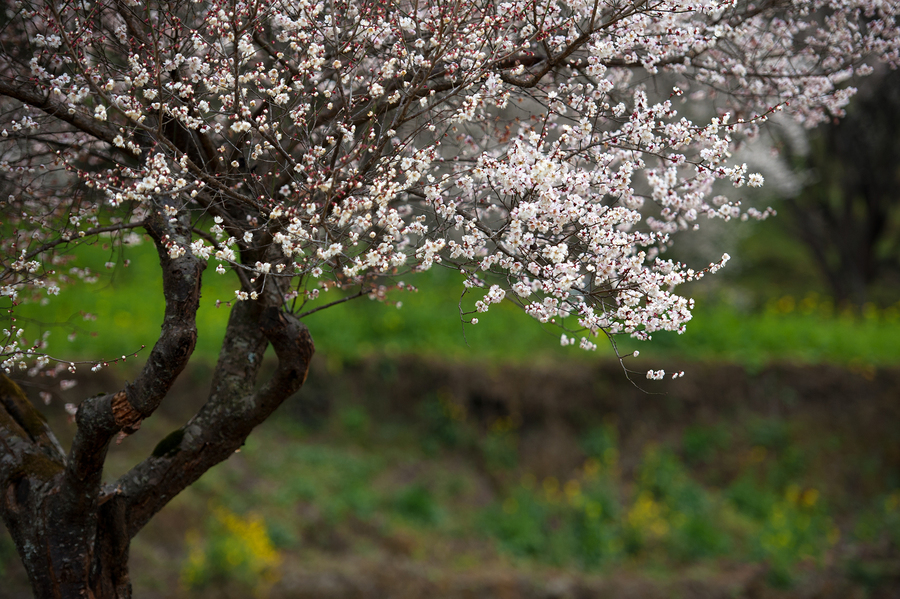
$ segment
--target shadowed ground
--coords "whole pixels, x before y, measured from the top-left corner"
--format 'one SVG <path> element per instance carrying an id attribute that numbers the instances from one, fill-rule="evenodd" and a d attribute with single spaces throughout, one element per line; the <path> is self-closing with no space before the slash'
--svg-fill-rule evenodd
<path id="1" fill-rule="evenodd" d="M 616 364 L 515 366 L 458 364 L 409 358 L 374 358 L 347 364 L 317 359 L 305 390 L 282 407 L 279 416 L 252 435 L 246 447 L 179 497 L 137 538 L 131 557 L 137 597 L 445 597 L 896 597 L 900 582 L 900 405 L 896 400 L 900 371 L 892 369 L 775 366 L 755 371 L 729 365 L 669 364 L 668 370 L 689 372 L 682 380 L 632 385 Z M 187 373 L 161 413 L 112 452 L 107 479 L 125 470 L 195 409 L 208 373 L 198 369 Z M 4 538 L 5 597 L 27 596 L 24 576 Z M 71 392 L 73 400 L 116 385 L 102 378 L 122 373 L 114 370 L 81 381 Z M 61 400 L 46 408 L 50 421 L 63 419 Z M 38 387 L 25 387 L 34 400 Z"/>

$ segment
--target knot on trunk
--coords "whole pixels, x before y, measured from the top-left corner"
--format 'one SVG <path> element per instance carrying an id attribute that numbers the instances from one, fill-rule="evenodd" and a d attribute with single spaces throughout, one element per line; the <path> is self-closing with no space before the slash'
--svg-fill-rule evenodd
<path id="1" fill-rule="evenodd" d="M 112 400 L 111 407 L 116 426 L 121 427 L 121 431 L 117 440 L 118 443 L 127 436 L 137 431 L 140 427 L 143 417 L 131 404 L 128 400 L 126 391 L 123 390 L 116 393 Z"/>

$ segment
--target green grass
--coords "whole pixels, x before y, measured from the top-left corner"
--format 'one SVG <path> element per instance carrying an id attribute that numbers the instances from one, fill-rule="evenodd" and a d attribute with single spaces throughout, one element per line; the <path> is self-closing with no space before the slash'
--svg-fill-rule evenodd
<path id="1" fill-rule="evenodd" d="M 900 364 L 900 348 L 896 341 L 900 332 L 900 319 L 896 305 L 885 310 L 868 309 L 863 317 L 847 313 L 833 313 L 826 306 L 813 309 L 778 309 L 778 303 L 790 306 L 796 303 L 789 295 L 757 312 L 745 312 L 723 303 L 709 305 L 699 301 L 687 331 L 682 337 L 671 333 L 657 333 L 649 343 L 639 344 L 629 340 L 622 344 L 623 350 L 638 349 L 652 356 L 683 358 L 687 360 L 719 360 L 755 366 L 778 361 L 787 361 L 806 364 L 830 363 L 862 368 L 875 365 Z"/>
<path id="2" fill-rule="evenodd" d="M 704 564 L 715 570 L 725 564 L 766 564 L 770 585 L 795 586 L 813 568 L 838 555 L 836 546 L 842 537 L 836 521 L 842 520 L 846 545 L 900 542 L 900 492 L 854 498 L 854 513 L 836 513 L 830 493 L 848 493 L 796 472 L 785 478 L 782 473 L 795 470 L 795 451 L 819 461 L 810 437 L 783 419 L 754 420 L 749 428 L 714 442 L 723 449 L 706 467 L 724 467 L 722 456 L 740 454 L 742 467 L 716 485 L 690 465 L 689 450 L 680 443 L 660 444 L 649 440 L 626 452 L 612 423 L 583 432 L 584 459 L 580 467 L 542 477 L 527 469 L 514 448 L 510 464 L 492 464 L 489 459 L 492 432 L 463 417 L 444 414 L 465 440 L 445 438 L 435 450 L 425 441 L 434 435 L 434 422 L 407 423 L 402 439 L 388 433 L 396 414 L 370 415 L 362 403 L 342 402 L 324 428 L 311 432 L 288 420 L 265 424 L 266 434 L 254 435 L 228 464 L 210 471 L 176 502 L 183 517 L 199 524 L 208 519 L 202 544 L 196 523 L 182 535 L 189 550 L 181 569 L 191 566 L 196 547 L 206 547 L 206 569 L 199 572 L 209 585 L 237 583 L 242 570 L 215 567 L 217 546 L 238 550 L 253 545 L 251 532 L 220 534 L 207 512 L 220 507 L 243 522 L 263 519 L 268 537 L 256 542 L 279 554 L 268 561 L 287 570 L 317 554 L 376 555 L 400 548 L 416 561 L 445 563 L 447 547 L 472 552 L 458 557 L 489 564 L 511 563 L 524 571 L 547 567 L 579 572 L 610 573 L 623 567 L 645 572 L 649 567 L 672 576 L 686 567 Z M 493 473 L 500 485 L 485 486 L 487 473 Z M 505 431 L 518 445 L 518 428 Z M 244 570 L 253 571 L 254 563 L 248 557 Z M 684 439 L 697 437 L 697 430 L 689 430 Z"/>
<path id="3" fill-rule="evenodd" d="M 465 360 L 580 360 L 613 359 L 614 353 L 602 339 L 595 354 L 559 346 L 560 328 L 538 323 L 507 301 L 480 316 L 478 325 L 463 325 L 459 312 L 460 300 L 468 310 L 479 296 L 472 294 L 460 299 L 463 288 L 459 273 L 438 268 L 408 280 L 421 290 L 391 292 L 388 304 L 360 298 L 306 317 L 318 351 L 342 360 L 378 353 L 387 354 L 415 353 Z M 835 312 L 827 302 L 811 295 L 797 300 L 789 295 L 770 302 L 763 310 L 745 311 L 716 298 L 699 300 L 686 334 L 656 333 L 651 342 L 638 342 L 625 337 L 616 338 L 622 355 L 639 349 L 649 369 L 651 359 L 710 360 L 734 362 L 754 366 L 777 361 L 843 364 L 861 368 L 900 363 L 900 304 L 881 311 L 867 306 L 862 316 Z M 55 297 L 42 297 L 40 302 L 19 306 L 15 314 L 31 339 L 49 329 L 49 352 L 56 357 L 78 360 L 114 360 L 152 346 L 158 334 L 164 308 L 157 259 L 149 243 L 129 250 L 131 266 L 103 269 L 112 252 L 88 245 L 78 249 L 79 262 L 101 273 L 98 283 L 73 286 Z M 233 274 L 218 275 L 211 268 L 206 271 L 198 320 L 197 357 L 213 363 L 227 323 L 228 307 L 215 301 L 231 302 L 237 282 Z M 339 296 L 325 293 L 318 302 L 325 303 Z M 85 320 L 85 315 L 96 315 L 96 320 Z"/>

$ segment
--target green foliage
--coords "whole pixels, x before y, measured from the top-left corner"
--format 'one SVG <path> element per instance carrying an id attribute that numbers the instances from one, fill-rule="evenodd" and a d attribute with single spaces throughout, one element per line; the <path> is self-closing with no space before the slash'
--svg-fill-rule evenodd
<path id="1" fill-rule="evenodd" d="M 578 468 L 537 479 L 517 453 L 518 433 L 515 417 L 479 422 L 448 391 L 437 388 L 413 416 L 368 412 L 358 398 L 339 398 L 326 424 L 312 432 L 285 418 L 269 423 L 226 463 L 212 470 L 181 497 L 175 513 L 203 523 L 210 496 L 245 523 L 254 514 L 263 519 L 269 544 L 288 564 L 310 559 L 394 559 L 399 555 L 443 566 L 451 554 L 453 566 L 510 564 L 535 572 L 545 567 L 591 572 L 650 571 L 666 577 L 685 571 L 719 574 L 751 561 L 766 565 L 772 585 L 801 584 L 806 572 L 822 562 L 848 568 L 849 576 L 874 589 L 890 583 L 891 568 L 854 549 L 894 551 L 900 541 L 900 496 L 889 482 L 858 518 L 855 507 L 835 484 L 809 478 L 838 458 L 856 466 L 865 456 L 846 454 L 855 451 L 851 435 L 841 443 L 827 442 L 836 455 L 816 455 L 822 437 L 802 421 L 736 415 L 736 420 L 719 422 L 727 437 L 709 425 L 684 428 L 678 423 L 657 438 L 672 440 L 648 445 L 636 454 L 632 428 L 626 445 L 613 418 L 584 427 L 579 437 L 585 459 Z M 225 596 L 223 588 L 240 589 L 238 596 L 251 596 L 251 565 L 222 574 L 227 545 L 238 542 L 213 513 L 188 544 L 194 570 L 182 563 L 182 580 L 202 595 Z M 839 548 L 831 545 L 839 538 L 835 520 L 851 531 Z M 853 471 L 871 484 L 883 470 Z M 844 564 L 840 556 L 859 556 Z"/>
<path id="2" fill-rule="evenodd" d="M 783 450 L 789 445 L 790 439 L 790 432 L 788 423 L 779 419 L 758 419 L 752 421 L 749 425 L 749 440 L 752 445 L 775 451 Z"/>
<path id="3" fill-rule="evenodd" d="M 891 559 L 900 549 L 900 489 L 878 497 L 861 513 L 854 526 L 853 537 L 856 543 L 885 548 L 886 559 L 868 559 L 863 555 L 852 558 L 848 564 L 848 573 L 852 579 L 871 589 L 886 586 L 896 586 L 896 559 Z"/>
<path id="4" fill-rule="evenodd" d="M 621 552 L 621 529 L 618 516 L 619 508 L 609 476 L 598 476 L 595 462 L 590 462 L 581 477 L 570 479 L 561 487 L 556 478 L 546 478 L 538 487 L 532 477 L 527 477 L 499 504 L 487 509 L 483 517 L 483 525 L 500 543 L 503 548 L 514 554 L 560 565 L 574 562 L 587 569 L 597 568 L 618 557 Z"/>
<path id="5" fill-rule="evenodd" d="M 483 527 L 500 542 L 501 547 L 514 554 L 559 565 L 573 562 L 591 570 L 618 558 L 622 550 L 620 515 L 621 510 L 616 491 L 617 464 L 615 452 L 608 449 L 603 453 L 608 461 L 590 457 L 576 476 L 562 484 L 554 477 L 549 477 L 538 483 L 532 475 L 526 474 L 504 499 L 484 511 Z"/>
<path id="6" fill-rule="evenodd" d="M 424 484 L 416 483 L 401 489 L 397 492 L 390 503 L 395 513 L 405 519 L 416 523 L 428 525 L 437 523 L 440 518 L 441 514 L 433 494 Z"/>
<path id="7" fill-rule="evenodd" d="M 202 478 L 195 491 L 224 498 L 232 514 L 251 514 L 250 507 L 271 506 L 264 528 L 273 551 L 305 547 L 316 539 L 309 528 L 325 529 L 325 536 L 364 525 L 387 536 L 396 526 L 438 536 L 450 530 L 463 537 L 490 536 L 502 551 L 530 561 L 592 570 L 620 564 L 679 565 L 726 556 L 728 560 L 755 559 L 769 564 L 773 584 L 790 584 L 799 564 L 821 562 L 838 536 L 824 486 L 819 492 L 805 478 L 814 453 L 797 439 L 802 430 L 782 418 L 748 418 L 743 434 L 729 434 L 727 426 L 689 426 L 671 448 L 649 447 L 632 473 L 633 457 L 621 474 L 619 434 L 612 420 L 587 429 L 579 439 L 587 459 L 577 473 L 537 481 L 527 474 L 483 509 L 485 490 L 473 502 L 486 468 L 503 483 L 522 470 L 514 422 L 475 423 L 459 400 L 445 389 L 435 389 L 417 408 L 415 424 L 384 423 L 358 405 L 339 405 L 323 432 L 332 439 L 308 438 L 309 431 L 291 431 L 291 442 L 261 444 L 256 434 L 234 459 L 259 478 L 248 486 L 237 470 L 215 469 Z M 860 376 L 871 377 L 874 365 L 900 361 L 900 306 L 868 307 L 856 315 L 840 311 L 814 295 L 777 296 L 754 312 L 714 299 L 702 300 L 685 336 L 657 334 L 649 345 L 620 340 L 622 353 L 639 347 L 644 357 L 717 358 L 757 365 L 773 360 L 847 362 Z M 558 329 L 541 326 L 509 306 L 495 306 L 478 326 L 461 327 L 458 316 L 459 279 L 454 273 L 436 270 L 420 281 L 422 291 L 392 294 L 403 309 L 361 299 L 307 318 L 319 348 L 334 364 L 374 352 L 411 352 L 477 359 L 572 358 L 594 360 L 596 355 L 557 347 Z M 81 329 L 98 327 L 96 336 L 81 332 L 76 343 L 89 355 L 108 359 L 154 342 L 163 312 L 159 295 L 147 291 L 157 284 L 155 258 L 138 255 L 95 285 L 73 288 L 65 302 L 53 297 L 39 311 L 19 315 L 54 322 L 70 320 L 73 308 L 101 315 L 97 320 L 71 321 Z M 191 536 L 183 580 L 194 589 L 235 582 L 254 592 L 252 562 L 229 569 L 227 547 L 246 544 L 244 538 L 215 515 Z M 855 541 L 900 548 L 900 501 L 897 492 L 885 494 L 851 524 Z M 200 316 L 199 356 L 212 362 L 228 313 L 214 303 L 233 294 L 232 278 L 206 272 Z M 389 475 L 394 453 L 416 463 L 477 456 L 479 472 L 458 474 L 452 489 L 421 477 Z M 705 471 L 736 455 L 720 489 L 698 482 Z M 858 560 L 849 564 L 857 578 L 876 581 L 885 577 L 880 569 Z M 880 472 L 877 461 L 859 458 L 859 475 L 871 477 Z M 401 428 L 401 447 L 385 448 L 389 426 Z M 101 250 L 85 247 L 79 255 L 96 262 Z M 386 380 L 402 376 L 386 357 Z M 0 567 L 14 554 L 0 542 Z M 169 437 L 157 447 L 157 454 L 178 445 Z M 63 327 L 50 336 L 68 349 Z M 252 516 L 234 516 L 246 524 Z"/>
<path id="8" fill-rule="evenodd" d="M 686 428 L 682 435 L 681 449 L 686 462 L 691 465 L 709 462 L 714 459 L 717 453 L 727 449 L 729 444 L 729 433 L 721 427 L 695 425 Z"/>
<path id="9" fill-rule="evenodd" d="M 592 428 L 582 440 L 594 457 L 589 458 L 577 476 L 561 486 L 552 476 L 538 484 L 527 477 L 485 513 L 484 526 L 507 552 L 551 564 L 577 563 L 589 569 L 624 561 L 664 563 L 692 563 L 724 556 L 751 558 L 768 564 L 771 583 L 782 586 L 792 584 L 797 564 L 806 561 L 821 563 L 827 551 L 840 537 L 819 490 L 794 484 L 780 485 L 781 476 L 769 474 L 793 469 L 790 447 L 766 460 L 763 445 L 784 448 L 789 438 L 785 424 L 762 420 L 748 435 L 755 442 L 746 471 L 723 494 L 694 480 L 676 452 L 653 444 L 646 449 L 631 486 L 620 478 L 617 462 L 616 430 L 610 425 Z M 684 436 L 699 449 L 690 454 L 708 456 L 705 447 L 725 445 L 726 441 L 702 429 L 694 429 Z M 900 534 L 900 501 L 891 494 L 876 518 L 886 522 L 893 516 Z"/>
<path id="10" fill-rule="evenodd" d="M 548 534 L 544 527 L 549 517 L 548 507 L 530 487 L 523 485 L 513 490 L 505 500 L 501 506 L 494 506 L 487 511 L 484 520 L 484 525 L 501 543 L 503 547 L 514 554 L 536 557 L 543 555 L 548 544 Z"/>
<path id="11" fill-rule="evenodd" d="M 318 519 L 328 526 L 336 526 L 350 519 L 367 520 L 374 514 L 382 501 L 374 485 L 374 477 L 383 469 L 383 456 L 360 451 L 355 447 L 337 447 L 318 443 L 310 444 L 295 442 L 263 449 L 259 437 L 251 436 L 239 455 L 241 460 L 252 464 L 252 471 L 259 475 L 264 482 L 250 486 L 240 493 L 234 493 L 233 489 L 241 486 L 238 470 L 212 469 L 195 484 L 199 492 L 228 501 L 228 507 L 236 511 L 244 511 L 260 505 L 273 505 L 282 515 L 289 516 L 298 504 L 313 506 Z M 281 535 L 283 541 L 287 535 Z"/>
<path id="12" fill-rule="evenodd" d="M 884 496 L 876 498 L 872 505 L 861 514 L 854 531 L 855 537 L 860 541 L 869 543 L 880 542 L 885 542 L 896 549 L 900 549 L 900 491 L 895 491 Z"/>
<path id="13" fill-rule="evenodd" d="M 588 456 L 600 461 L 603 464 L 609 466 L 617 460 L 618 454 L 618 434 L 616 428 L 610 423 L 605 423 L 604 425 L 590 428 L 581 438 L 581 446 Z"/>
<path id="14" fill-rule="evenodd" d="M 622 554 L 622 544 L 621 527 L 617 524 L 620 516 L 620 507 L 616 499 L 615 489 L 609 480 L 592 480 L 585 484 L 583 509 L 576 510 L 572 520 L 574 545 L 579 562 L 586 567 L 597 567 L 616 561 Z"/>
<path id="15" fill-rule="evenodd" d="M 730 485 L 726 493 L 726 497 L 736 508 L 740 512 L 758 521 L 764 520 L 774 507 L 779 498 L 777 492 L 758 483 L 753 475 L 746 472 Z"/>
<path id="16" fill-rule="evenodd" d="M 694 317 L 683 336 L 668 332 L 654 333 L 652 342 L 643 344 L 627 339 L 620 340 L 620 352 L 625 353 L 639 349 L 642 355 L 653 357 L 676 357 L 689 360 L 731 362 L 754 366 L 781 361 L 804 363 L 830 363 L 850 365 L 868 376 L 875 365 L 894 364 L 900 361 L 900 349 L 894 340 L 900 331 L 900 303 L 881 310 L 869 308 L 862 317 L 853 311 L 836 311 L 826 303 L 813 303 L 808 297 L 798 300 L 788 296 L 774 301 L 760 311 L 752 311 L 724 302 L 698 299 Z M 814 311 L 805 310 L 804 305 L 817 305 Z"/>
<path id="17" fill-rule="evenodd" d="M 631 526 L 632 548 L 640 549 L 658 539 L 672 557 L 680 561 L 687 561 L 712 557 L 723 553 L 729 548 L 730 540 L 726 531 L 714 522 L 721 519 L 720 501 L 691 478 L 675 454 L 668 450 L 652 447 L 646 451 L 638 476 L 637 498 L 627 518 Z"/>
<path id="18" fill-rule="evenodd" d="M 241 516 L 221 506 L 214 506 L 206 523 L 204 534 L 196 529 L 188 530 L 185 537 L 188 555 L 181 572 L 181 584 L 188 590 L 237 585 L 252 592 L 255 597 L 267 597 L 270 588 L 280 577 L 279 569 L 282 558 L 270 539 L 264 520 L 257 514 Z"/>
<path id="19" fill-rule="evenodd" d="M 362 440 L 370 428 L 370 420 L 368 415 L 364 408 L 357 406 L 349 406 L 340 410 L 338 417 L 341 427 L 350 437 L 358 440 Z"/>
<path id="20" fill-rule="evenodd" d="M 378 461 L 352 452 L 333 449 L 318 445 L 308 446 L 295 446 L 289 450 L 290 469 L 303 473 L 302 477 L 287 483 L 286 496 L 281 497 L 283 501 L 308 500 L 318 506 L 327 522 L 338 523 L 350 517 L 366 520 L 376 511 L 379 501 L 372 486 L 372 480 L 380 466 Z"/>
<path id="21" fill-rule="evenodd" d="M 799 480 L 806 469 L 808 459 L 802 448 L 795 446 L 791 446 L 779 452 L 774 464 L 766 470 L 766 476 L 770 487 L 778 489 L 784 489 Z"/>
<path id="22" fill-rule="evenodd" d="M 471 443 L 471 431 L 465 424 L 466 415 L 463 406 L 456 402 L 447 394 L 440 391 L 425 398 L 417 408 L 420 424 L 424 433 L 422 437 L 423 449 L 428 453 L 433 455 L 441 449 L 451 449 L 458 448 Z"/>
<path id="23" fill-rule="evenodd" d="M 496 426 L 481 439 L 480 444 L 486 467 L 491 470 L 513 470 L 518 464 L 518 440 L 514 431 Z"/>
<path id="24" fill-rule="evenodd" d="M 827 551 L 838 539 L 840 534 L 829 513 L 820 491 L 813 487 L 803 487 L 798 483 L 805 468 L 806 460 L 803 450 L 793 442 L 787 424 L 773 419 L 754 421 L 748 428 L 749 441 L 753 444 L 748 454 L 745 470 L 729 487 L 725 496 L 738 512 L 750 520 L 749 539 L 750 554 L 756 559 L 766 562 L 770 568 L 770 582 L 777 586 L 789 586 L 793 583 L 797 564 L 804 561 L 821 563 Z"/>
<path id="25" fill-rule="evenodd" d="M 488 510 L 485 519 L 486 527 L 509 552 L 557 564 L 576 562 L 587 568 L 594 568 L 626 558 L 640 559 L 655 555 L 677 561 L 694 561 L 723 554 L 731 547 L 728 532 L 717 523 L 721 503 L 689 477 L 673 453 L 653 447 L 646 452 L 638 476 L 637 484 L 630 501 L 623 501 L 624 489 L 618 478 L 615 447 L 606 447 L 599 450 L 609 460 L 605 464 L 596 458 L 589 458 L 578 476 L 561 485 L 553 478 L 545 479 L 539 487 L 527 479 L 499 504 Z M 600 428 L 587 437 L 594 439 L 609 437 L 610 428 Z"/>
<path id="26" fill-rule="evenodd" d="M 769 562 L 772 582 L 782 586 L 790 584 L 797 563 L 804 560 L 812 560 L 818 563 L 823 559 L 826 550 L 838 540 L 839 532 L 822 504 L 819 491 L 813 488 L 802 490 L 797 485 L 790 485 L 782 498 L 775 502 L 762 524 L 755 541 L 754 551 L 757 557 Z"/>

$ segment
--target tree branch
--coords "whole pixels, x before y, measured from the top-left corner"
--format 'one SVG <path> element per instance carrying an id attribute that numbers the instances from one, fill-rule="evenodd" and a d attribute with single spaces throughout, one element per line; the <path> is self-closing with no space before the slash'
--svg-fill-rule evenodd
<path id="1" fill-rule="evenodd" d="M 68 107 L 61 103 L 53 101 L 48 94 L 41 92 L 30 83 L 15 87 L 8 79 L 0 79 L 0 94 L 20 101 L 72 125 L 81 131 L 103 141 L 113 144 L 113 141 L 118 133 L 112 128 L 103 124 L 99 121 L 84 113 L 76 110 L 70 113 Z"/>
<path id="2" fill-rule="evenodd" d="M 45 588 L 40 579 L 52 575 L 43 571 L 47 557 L 42 553 L 54 532 L 53 527 L 47 527 L 47 519 L 39 516 L 42 506 L 41 501 L 53 487 L 58 485 L 65 467 L 64 453 L 43 418 L 19 387 L 5 375 L 0 374 L 0 511 L 7 528 L 20 551 L 27 572 L 35 588 Z M 49 558 L 55 562 L 56 554 Z"/>
<path id="3" fill-rule="evenodd" d="M 59 443 L 41 414 L 36 409 L 18 385 L 4 374 L 0 374 L 0 486 L 0 492 L 5 493 L 7 487 L 20 477 L 36 472 L 45 474 L 47 479 L 60 472 L 65 464 L 65 455 Z M 34 468 L 40 464 L 43 468 Z"/>
<path id="4" fill-rule="evenodd" d="M 211 467 L 225 460 L 241 447 L 252 430 L 269 417 L 276 408 L 299 389 L 305 380 L 314 350 L 314 345 L 306 327 L 291 315 L 275 307 L 262 308 L 261 302 L 244 301 L 236 303 L 232 309 L 221 354 L 213 377 L 213 385 L 208 401 L 188 423 L 165 438 L 148 458 L 120 478 L 113 492 L 124 495 L 128 505 L 128 533 L 131 538 L 164 506 L 177 494 L 196 480 Z M 252 391 L 267 343 L 272 344 L 278 360 L 276 371 L 269 381 L 257 392 Z"/>
<path id="5" fill-rule="evenodd" d="M 197 335 L 195 317 L 199 306 L 201 275 L 206 264 L 188 252 L 178 257 L 170 256 L 168 246 L 174 243 L 182 247 L 190 245 L 190 215 L 183 214 L 170 220 L 162 204 L 147 218 L 146 229 L 156 244 L 163 273 L 163 291 L 166 302 L 165 314 L 159 339 L 154 346 L 147 362 L 135 381 L 116 393 L 89 399 L 82 403 L 76 415 L 78 427 L 71 451 L 62 492 L 78 504 L 85 514 L 95 513 L 103 465 L 110 440 L 117 432 L 132 433 L 139 428 L 141 420 L 151 415 L 157 408 L 188 361 L 195 346 Z"/>
<path id="6" fill-rule="evenodd" d="M 0 418 L 4 418 L 2 426 L 6 429 L 15 431 L 16 426 L 21 429 L 20 433 L 13 432 L 15 436 L 27 435 L 28 440 L 43 451 L 50 458 L 63 464 L 65 463 L 65 453 L 42 414 L 37 410 L 17 384 L 4 375 L 0 374 Z M 5 462 L 0 461 L 5 466 Z"/>
<path id="7" fill-rule="evenodd" d="M 84 235 L 74 239 L 66 237 L 60 237 L 52 241 L 48 242 L 21 256 L 21 261 L 29 260 L 35 256 L 42 254 L 55 247 L 61 244 L 67 244 L 76 241 L 82 241 L 85 237 L 89 237 L 106 232 L 113 232 L 142 227 L 146 224 L 142 221 L 133 223 L 122 223 L 113 225 L 97 227 L 84 231 Z M 9 266 L 0 273 L 0 280 L 4 280 L 13 270 Z"/>

